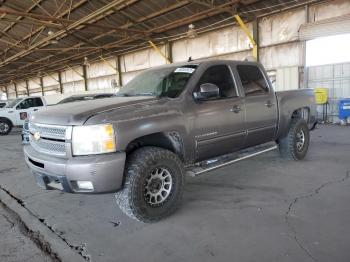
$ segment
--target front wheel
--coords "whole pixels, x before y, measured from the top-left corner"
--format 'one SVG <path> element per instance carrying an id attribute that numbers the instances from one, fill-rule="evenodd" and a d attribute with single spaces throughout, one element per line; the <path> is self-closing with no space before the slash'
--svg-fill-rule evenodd
<path id="1" fill-rule="evenodd" d="M 297 160 L 302 160 L 306 156 L 308 149 L 309 145 L 310 137 L 308 126 L 304 119 L 292 119 L 291 125 L 287 135 L 283 138 L 279 140 L 279 150 L 282 157 L 285 158 Z"/>
<path id="2" fill-rule="evenodd" d="M 6 119 L 0 119 L 0 136 L 4 136 L 9 134 L 10 133 L 12 129 L 12 125 L 10 121 Z"/>
<path id="3" fill-rule="evenodd" d="M 116 201 L 120 208 L 126 215 L 139 221 L 149 223 L 158 221 L 168 216 L 175 211 L 181 199 L 184 185 L 184 172 L 182 163 L 176 154 L 168 150 L 155 147 L 143 147 L 131 154 L 127 161 L 125 172 L 125 180 L 123 189 L 116 194 Z"/>

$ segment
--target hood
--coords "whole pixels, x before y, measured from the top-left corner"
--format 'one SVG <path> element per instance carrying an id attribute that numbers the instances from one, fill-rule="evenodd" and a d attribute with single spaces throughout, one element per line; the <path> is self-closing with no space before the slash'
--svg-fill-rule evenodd
<path id="1" fill-rule="evenodd" d="M 14 111 L 14 109 L 12 108 L 0 108 L 0 114 L 4 113 L 8 113 L 10 111 Z"/>
<path id="2" fill-rule="evenodd" d="M 46 108 L 39 111 L 32 115 L 30 120 L 37 123 L 57 125 L 83 125 L 90 117 L 98 114 L 104 111 L 122 108 L 142 103 L 156 100 L 155 97 L 144 96 L 138 97 L 117 97 L 101 99 L 92 100 L 88 101 L 76 102 L 69 103 L 50 106 Z"/>

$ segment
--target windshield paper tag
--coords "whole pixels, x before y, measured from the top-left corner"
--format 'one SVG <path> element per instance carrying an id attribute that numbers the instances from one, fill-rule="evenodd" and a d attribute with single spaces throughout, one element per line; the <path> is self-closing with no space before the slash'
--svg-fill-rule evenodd
<path id="1" fill-rule="evenodd" d="M 178 68 L 173 72 L 178 73 L 187 73 L 192 74 L 195 70 L 194 68 L 182 67 L 183 68 Z"/>

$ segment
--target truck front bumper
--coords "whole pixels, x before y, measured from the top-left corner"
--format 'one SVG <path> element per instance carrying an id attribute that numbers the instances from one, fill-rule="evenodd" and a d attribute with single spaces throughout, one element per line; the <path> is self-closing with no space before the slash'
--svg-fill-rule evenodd
<path id="1" fill-rule="evenodd" d="M 44 155 L 34 150 L 29 144 L 24 147 L 25 160 L 36 180 L 39 186 L 45 189 L 56 189 L 71 193 L 105 193 L 118 191 L 122 186 L 124 169 L 126 154 L 122 152 L 112 154 L 88 156 L 76 157 L 68 159 L 65 159 Z"/>

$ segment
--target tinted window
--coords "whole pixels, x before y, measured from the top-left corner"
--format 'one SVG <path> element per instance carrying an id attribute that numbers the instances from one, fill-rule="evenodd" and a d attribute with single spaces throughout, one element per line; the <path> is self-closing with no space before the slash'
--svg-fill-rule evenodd
<path id="1" fill-rule="evenodd" d="M 264 94 L 268 92 L 268 86 L 262 73 L 258 66 L 251 65 L 238 65 L 237 68 L 238 73 L 246 96 L 251 96 Z"/>
<path id="2" fill-rule="evenodd" d="M 34 107 L 39 107 L 43 106 L 42 100 L 39 98 L 30 98 L 23 100 L 17 107 L 17 109 L 26 109 Z"/>
<path id="3" fill-rule="evenodd" d="M 229 69 L 226 65 L 216 65 L 218 66 L 213 66 L 207 69 L 203 74 L 199 81 L 197 88 L 198 91 L 201 84 L 208 83 L 215 84 L 219 89 L 221 99 L 222 98 L 228 98 L 237 96 L 237 95 L 233 80 L 231 73 Z"/>
<path id="4" fill-rule="evenodd" d="M 40 98 L 32 98 L 33 100 L 33 107 L 42 107 L 43 105 L 42 99 Z"/>

